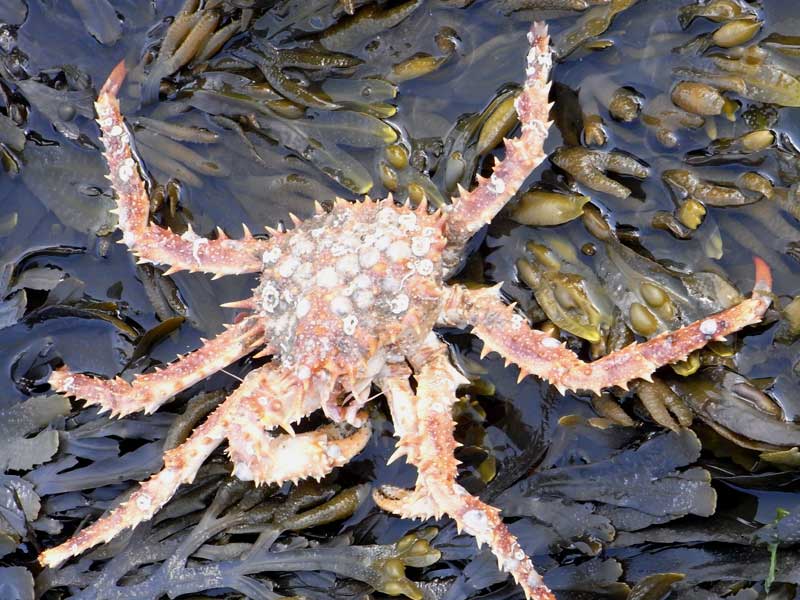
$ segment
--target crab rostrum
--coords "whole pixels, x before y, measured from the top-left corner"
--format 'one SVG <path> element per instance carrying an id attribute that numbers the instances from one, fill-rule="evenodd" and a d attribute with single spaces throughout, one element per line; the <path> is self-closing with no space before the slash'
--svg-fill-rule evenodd
<path id="1" fill-rule="evenodd" d="M 288 231 L 271 230 L 269 239 L 254 238 L 246 229 L 243 240 L 231 240 L 220 231 L 214 241 L 189 233 L 180 236 L 149 222 L 149 202 L 116 97 L 126 71 L 121 64 L 112 72 L 96 103 L 124 242 L 141 261 L 168 264 L 171 272 L 184 269 L 222 275 L 259 272 L 262 276 L 252 298 L 233 304 L 247 311 L 242 319 L 202 347 L 156 372 L 139 375 L 130 382 L 117 378 L 109 381 L 57 369 L 50 377 L 52 387 L 119 416 L 142 410 L 150 413 L 178 393 L 255 350 L 274 359 L 248 374 L 237 388 L 182 445 L 165 453 L 163 469 L 146 481 L 122 505 L 64 543 L 41 554 L 41 563 L 54 566 L 154 516 L 182 483 L 191 482 L 203 462 L 225 439 L 236 477 L 262 485 L 322 476 L 353 458 L 371 436 L 363 408 L 374 383 L 388 400 L 398 441 L 394 458 L 402 456 L 419 470 L 414 490 L 384 486 L 373 493 L 378 506 L 408 518 L 450 517 L 480 543 L 486 543 L 530 599 L 554 597 L 496 510 L 458 485 L 451 409 L 465 377 L 451 363 L 446 345 L 432 332 L 437 325 L 469 328 L 484 341 L 484 350 L 497 352 L 520 368 L 520 378 L 533 373 L 563 390 L 595 391 L 648 377 L 658 367 L 681 359 L 707 343 L 759 321 L 769 305 L 770 275 L 766 264 L 757 258 L 754 296 L 733 307 L 683 328 L 625 348 L 592 363 L 584 363 L 555 337 L 531 328 L 525 316 L 503 301 L 498 286 L 478 290 L 444 283 L 459 265 L 467 241 L 497 214 L 545 156 L 542 146 L 548 132 L 550 51 L 546 26 L 536 23 L 530 32 L 525 85 L 515 104 L 521 124 L 521 136 L 505 141 L 505 159 L 495 165 L 491 178 L 479 178 L 473 191 L 462 190 L 449 207 L 436 211 L 397 205 L 391 198 L 353 202 L 337 200 L 329 213 L 318 206 L 317 214 Z M 294 434 L 292 425 L 320 408 L 332 423 L 313 432 Z"/>

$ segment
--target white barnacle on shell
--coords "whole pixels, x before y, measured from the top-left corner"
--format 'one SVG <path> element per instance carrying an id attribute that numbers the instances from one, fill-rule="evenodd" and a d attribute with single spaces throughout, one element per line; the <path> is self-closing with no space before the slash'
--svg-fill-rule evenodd
<path id="1" fill-rule="evenodd" d="M 351 314 L 344 318 L 342 323 L 344 332 L 347 335 L 352 335 L 355 333 L 358 323 L 358 318 L 354 315 Z"/>
<path id="2" fill-rule="evenodd" d="M 340 284 L 340 280 L 334 268 L 330 267 L 325 267 L 319 271 L 316 277 L 316 283 L 321 287 L 328 288 L 332 288 Z"/>
<path id="3" fill-rule="evenodd" d="M 707 319 L 702 321 L 699 328 L 701 333 L 706 336 L 710 336 L 714 335 L 717 331 L 718 327 L 716 321 L 713 319 Z"/>
<path id="4" fill-rule="evenodd" d="M 282 277 L 287 278 L 291 276 L 300 265 L 300 261 L 294 256 L 290 256 L 281 262 L 278 268 L 278 274 Z"/>
<path id="5" fill-rule="evenodd" d="M 429 237 L 415 237 L 411 243 L 411 249 L 413 254 L 418 257 L 422 257 L 426 255 L 430 249 L 431 241 Z"/>
<path id="6" fill-rule="evenodd" d="M 392 276 L 388 276 L 382 279 L 381 286 L 383 290 L 390 294 L 394 294 L 400 291 L 401 287 L 402 289 L 403 282 Z"/>
<path id="7" fill-rule="evenodd" d="M 404 213 L 399 216 L 397 220 L 401 227 L 407 230 L 415 230 L 417 227 L 417 216 L 413 213 Z"/>
<path id="8" fill-rule="evenodd" d="M 336 262 L 335 267 L 336 271 L 341 275 L 347 277 L 351 277 L 359 273 L 359 259 L 355 254 L 347 253 L 339 258 Z"/>
<path id="9" fill-rule="evenodd" d="M 265 264 L 272 264 L 276 262 L 280 258 L 281 254 L 281 249 L 279 246 L 275 246 L 269 250 L 265 251 L 262 256 L 262 262 Z"/>
<path id="10" fill-rule="evenodd" d="M 464 524 L 468 531 L 474 535 L 479 535 L 483 533 L 488 529 L 489 525 L 487 516 L 482 510 L 472 509 L 465 512 L 463 518 Z"/>
<path id="11" fill-rule="evenodd" d="M 561 345 L 560 341 L 552 337 L 545 335 L 541 343 L 543 347 L 552 349 L 559 348 Z"/>
<path id="12" fill-rule="evenodd" d="M 387 253 L 388 258 L 396 263 L 409 258 L 411 254 L 411 250 L 408 243 L 402 240 L 398 240 L 391 243 L 388 248 Z"/>
<path id="13" fill-rule="evenodd" d="M 360 248 L 358 252 L 358 262 L 361 267 L 367 269 L 372 267 L 380 261 L 380 251 L 375 247 L 365 245 Z"/>
<path id="14" fill-rule="evenodd" d="M 273 284 L 268 282 L 263 287 L 261 297 L 263 307 L 268 313 L 272 313 L 278 305 L 280 301 L 280 294 L 278 289 Z"/>
<path id="15" fill-rule="evenodd" d="M 345 456 L 341 450 L 337 445 L 333 444 L 325 445 L 325 454 L 331 459 L 335 461 L 341 460 Z"/>
<path id="16" fill-rule="evenodd" d="M 298 267 L 293 276 L 292 279 L 295 283 L 302 284 L 308 281 L 312 276 L 314 270 L 313 265 L 309 262 L 304 262 Z"/>
<path id="17" fill-rule="evenodd" d="M 145 494 L 140 494 L 136 499 L 136 504 L 139 509 L 143 511 L 149 510 L 152 504 L 152 501 L 149 495 Z"/>
<path id="18" fill-rule="evenodd" d="M 505 190 L 505 183 L 502 178 L 497 176 L 497 174 L 492 174 L 489 180 L 488 188 L 491 193 L 498 195 L 503 194 Z"/>
<path id="19" fill-rule="evenodd" d="M 342 256 L 348 252 L 348 247 L 343 243 L 336 242 L 332 245 L 330 250 L 332 255 L 336 257 Z"/>
<path id="20" fill-rule="evenodd" d="M 196 237 L 192 241 L 192 255 L 196 263 L 199 265 L 201 264 L 201 260 L 199 256 L 200 247 L 209 243 L 208 239 L 201 237 Z"/>
<path id="21" fill-rule="evenodd" d="M 352 312 L 353 308 L 353 303 L 346 295 L 338 295 L 332 299 L 330 305 L 331 311 L 335 314 L 341 316 L 345 316 Z"/>
<path id="22" fill-rule="evenodd" d="M 417 273 L 423 276 L 428 276 L 432 274 L 434 269 L 433 262 L 429 259 L 423 259 L 416 262 L 415 266 Z"/>
<path id="23" fill-rule="evenodd" d="M 409 303 L 409 297 L 405 294 L 400 294 L 390 300 L 389 306 L 392 313 L 397 314 L 402 313 L 408 309 Z"/>
<path id="24" fill-rule="evenodd" d="M 541 576 L 535 571 L 534 571 L 529 574 L 527 582 L 528 586 L 532 588 L 536 588 L 543 585 L 543 580 Z"/>
<path id="25" fill-rule="evenodd" d="M 358 290 L 353 297 L 356 307 L 362 310 L 369 309 L 373 305 L 375 298 L 373 292 L 370 290 Z"/>
<path id="26" fill-rule="evenodd" d="M 295 313 L 298 318 L 302 318 L 306 316 L 309 312 L 311 308 L 311 303 L 307 298 L 303 297 L 299 299 L 295 308 Z"/>
<path id="27" fill-rule="evenodd" d="M 377 217 L 377 223 L 384 225 L 394 222 L 397 218 L 395 210 L 389 207 L 384 207 L 378 212 Z"/>
<path id="28" fill-rule="evenodd" d="M 135 166 L 135 164 L 132 158 L 126 158 L 122 163 L 118 170 L 118 174 L 119 178 L 122 182 L 128 182 L 133 175 Z"/>
<path id="29" fill-rule="evenodd" d="M 303 256 L 309 254 L 313 252 L 315 248 L 315 244 L 309 240 L 304 238 L 299 238 L 297 242 L 293 245 L 292 249 L 292 253 L 296 256 Z"/>
<path id="30" fill-rule="evenodd" d="M 359 289 L 367 289 L 372 287 L 372 280 L 370 276 L 364 273 L 362 273 L 355 277 L 352 283 Z"/>

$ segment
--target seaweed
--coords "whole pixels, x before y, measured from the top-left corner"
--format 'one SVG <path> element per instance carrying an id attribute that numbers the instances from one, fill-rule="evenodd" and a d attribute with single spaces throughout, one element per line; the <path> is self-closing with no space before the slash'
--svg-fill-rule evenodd
<path id="1" fill-rule="evenodd" d="M 31 397 L 23 403 L 4 409 L 0 409 L 0 471 L 15 470 L 28 471 L 34 466 L 48 461 L 57 451 L 59 444 L 58 432 L 53 430 L 40 431 L 32 437 L 27 437 L 58 418 L 67 415 L 71 409 L 68 399 L 55 395 Z"/>
<path id="2" fill-rule="evenodd" d="M 152 219 L 179 232 L 224 230 L 233 238 L 242 230 L 310 214 L 314 202 L 363 193 L 440 206 L 505 154 L 501 139 L 514 134 L 517 58 L 530 19 L 547 19 L 561 59 L 555 69 L 552 153 L 502 215 L 476 237 L 459 280 L 470 286 L 499 282 L 529 320 L 589 360 L 732 304 L 750 284 L 751 254 L 764 256 L 777 273 L 775 307 L 765 323 L 630 387 L 595 396 L 561 395 L 491 361 L 478 362 L 479 347 L 454 330 L 439 331 L 471 380 L 454 412 L 463 485 L 487 501 L 499 497 L 511 529 L 520 536 L 559 598 L 756 599 L 774 569 L 769 597 L 794 597 L 798 580 L 798 439 L 797 278 L 800 157 L 797 147 L 798 40 L 789 31 L 798 11 L 791 3 L 674 0 L 658 3 L 594 0 L 509 0 L 501 2 L 172 0 L 160 3 L 8 0 L 0 4 L 0 366 L 5 388 L 0 399 L 0 598 L 176 596 L 348 598 L 391 593 L 436 600 L 516 600 L 520 591 L 503 579 L 492 558 L 445 521 L 414 524 L 379 513 L 370 502 L 364 482 L 406 484 L 413 475 L 403 463 L 380 467 L 391 452 L 391 424 L 374 415 L 376 433 L 360 458 L 319 484 L 260 489 L 230 479 L 230 464 L 222 452 L 150 522 L 57 571 L 38 572 L 31 553 L 65 539 L 115 505 L 131 483 L 159 469 L 164 449 L 180 442 L 224 394 L 224 389 L 265 359 L 249 357 L 176 398 L 159 414 L 114 420 L 50 394 L 43 380 L 62 360 L 94 374 L 136 373 L 193 347 L 235 316 L 219 306 L 250 290 L 252 280 L 216 281 L 135 264 L 113 236 L 115 221 L 90 102 L 114 62 L 127 56 L 131 73 L 120 95 L 149 178 Z M 624 156 L 633 176 L 603 170 Z"/>
<path id="3" fill-rule="evenodd" d="M 31 483 L 19 477 L 8 475 L 0 475 L 0 556 L 11 553 L 23 539 L 27 539 L 30 527 L 39 514 L 41 507 L 40 497 L 35 491 Z"/>
<path id="4" fill-rule="evenodd" d="M 34 600 L 35 596 L 33 576 L 23 567 L 0 567 L 0 595 L 9 600 Z"/>
<path id="5" fill-rule="evenodd" d="M 366 496 L 366 488 L 353 488 L 336 493 L 334 487 L 306 485 L 294 489 L 287 498 L 274 497 L 269 488 L 259 489 L 236 480 L 212 481 L 213 487 L 203 486 L 203 474 L 199 483 L 172 500 L 157 523 L 144 523 L 123 539 L 115 542 L 114 554 L 97 570 L 91 567 L 92 560 L 107 558 L 108 549 L 99 549 L 79 564 L 43 572 L 36 580 L 40 591 L 68 585 L 74 598 L 156 598 L 223 588 L 235 590 L 252 598 L 282 598 L 271 581 L 254 575 L 267 572 L 327 571 L 363 581 L 371 587 L 393 595 L 402 594 L 421 600 L 418 588 L 404 575 L 404 566 L 423 567 L 437 561 L 439 554 L 428 545 L 436 530 L 405 536 L 393 545 L 354 545 L 345 537 L 336 538 L 323 545 L 312 545 L 305 537 L 294 535 L 272 548 L 283 532 L 298 532 L 346 517 L 356 509 Z M 217 491 L 208 506 L 197 513 L 198 492 L 207 497 L 215 487 Z M 129 572 L 148 564 L 147 575 L 130 579 Z M 258 534 L 253 542 L 242 534 Z"/>
<path id="6" fill-rule="evenodd" d="M 709 474 L 704 469 L 689 466 L 699 457 L 700 442 L 689 429 L 657 435 L 637 447 L 610 454 L 606 459 L 595 459 L 592 464 L 558 467 L 542 471 L 500 495 L 500 503 L 508 514 L 527 516 L 542 520 L 546 512 L 537 515 L 537 507 L 556 501 L 556 505 L 571 506 L 578 514 L 569 517 L 564 511 L 556 511 L 558 522 L 565 526 L 575 527 L 576 523 L 584 523 L 576 532 L 589 536 L 593 528 L 596 532 L 603 519 L 608 519 L 604 536 L 609 537 L 609 524 L 616 529 L 630 531 L 640 529 L 656 523 L 663 523 L 691 514 L 707 517 L 715 512 L 716 494 L 710 484 Z M 594 514 L 592 519 L 586 513 L 588 508 Z M 584 501 L 592 505 L 580 505 Z"/>
<path id="7" fill-rule="evenodd" d="M 119 40 L 122 35 L 122 24 L 109 0 L 71 0 L 73 8 L 77 11 L 87 30 L 99 43 L 106 45 L 112 45 Z"/>

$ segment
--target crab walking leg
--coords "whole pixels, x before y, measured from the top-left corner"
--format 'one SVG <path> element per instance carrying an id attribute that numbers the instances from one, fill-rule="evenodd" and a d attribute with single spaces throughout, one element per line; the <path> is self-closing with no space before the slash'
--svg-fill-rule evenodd
<path id="1" fill-rule="evenodd" d="M 244 240 L 231 240 L 221 232 L 217 240 L 211 240 L 198 236 L 191 231 L 181 236 L 149 222 L 149 198 L 131 149 L 130 138 L 121 114 L 117 95 L 126 73 L 125 65 L 121 61 L 112 72 L 101 90 L 95 106 L 105 148 L 105 156 L 109 169 L 109 178 L 117 195 L 117 206 L 115 210 L 119 218 L 119 226 L 123 233 L 123 242 L 143 261 L 170 265 L 169 273 L 183 270 L 208 272 L 219 276 L 261 271 L 263 253 L 272 247 L 270 241 L 253 238 L 245 227 Z"/>
<path id="2" fill-rule="evenodd" d="M 478 176 L 478 186 L 470 192 L 461 189 L 459 197 L 455 198 L 447 217 L 446 234 L 448 242 L 444 257 L 445 266 L 450 270 L 458 264 L 463 254 L 463 247 L 475 233 L 495 216 L 516 193 L 527 177 L 546 157 L 543 147 L 550 126 L 549 115 L 551 105 L 548 101 L 550 86 L 548 79 L 552 61 L 547 28 L 543 23 L 534 23 L 528 36 L 531 47 L 527 56 L 526 80 L 523 89 L 514 104 L 521 123 L 521 134 L 518 138 L 504 140 L 506 152 L 505 159 L 495 165 L 492 176 L 488 179 Z"/>
<path id="3" fill-rule="evenodd" d="M 443 319 L 440 324 L 460 327 L 473 326 L 473 332 L 484 341 L 484 355 L 494 350 L 520 368 L 520 379 L 530 374 L 546 379 L 562 393 L 567 390 L 586 390 L 598 393 L 603 389 L 614 386 L 626 387 L 628 383 L 637 378 L 650 380 L 650 376 L 657 368 L 686 358 L 689 353 L 706 345 L 709 341 L 720 339 L 747 326 L 760 322 L 770 304 L 771 276 L 768 266 L 759 258 L 755 258 L 756 281 L 752 297 L 728 309 L 695 322 L 675 331 L 665 332 L 643 343 L 632 344 L 591 363 L 585 363 L 555 339 L 528 326 L 523 316 L 502 301 L 499 295 L 499 286 L 474 290 L 455 285 L 448 290 Z"/>
<path id="4" fill-rule="evenodd" d="M 234 405 L 224 418 L 226 435 L 229 441 L 228 453 L 234 464 L 233 475 L 243 480 L 254 480 L 257 484 L 295 481 L 307 477 L 321 478 L 333 468 L 344 464 L 364 447 L 370 435 L 370 427 L 363 427 L 350 436 L 346 425 L 330 425 L 313 432 L 295 435 L 292 425 L 319 408 L 334 396 L 334 377 L 324 371 L 319 371 L 307 380 L 299 381 L 288 368 L 272 368 L 272 376 L 253 385 L 245 379 L 229 402 Z M 269 431 L 278 427 L 289 433 L 273 437 Z"/>
<path id="5" fill-rule="evenodd" d="M 123 416 L 142 410 L 151 413 L 176 394 L 227 366 L 263 344 L 263 328 L 254 317 L 232 326 L 197 350 L 179 358 L 160 370 L 136 376 L 130 383 L 119 377 L 109 380 L 73 373 L 64 367 L 50 374 L 49 383 L 56 391 L 85 400 L 87 405 L 100 405 L 103 411 L 110 411 L 113 416 Z"/>
<path id="6" fill-rule="evenodd" d="M 192 434 L 183 444 L 165 453 L 163 469 L 141 484 L 139 488 L 133 492 L 127 501 L 59 546 L 44 551 L 39 557 L 39 561 L 43 566 L 56 567 L 71 557 L 75 556 L 96 545 L 110 541 L 123 530 L 134 527 L 140 523 L 148 520 L 170 499 L 181 484 L 191 482 L 207 457 L 211 454 L 224 438 L 224 431 L 221 418 L 227 407 L 223 403 Z"/>
<path id="7" fill-rule="evenodd" d="M 451 365 L 446 347 L 432 333 L 422 350 L 411 359 L 416 370 L 417 392 L 413 393 L 408 380 L 410 374 L 406 368 L 395 366 L 378 381 L 389 402 L 396 434 L 399 438 L 397 455 L 405 454 L 409 463 L 418 467 L 418 478 L 415 490 L 402 490 L 389 486 L 374 491 L 373 496 L 378 506 L 407 518 L 429 518 L 446 514 L 455 520 L 459 528 L 474 536 L 479 545 L 486 542 L 497 558 L 500 568 L 510 573 L 525 593 L 527 599 L 554 600 L 553 596 L 515 538 L 503 523 L 499 510 L 484 503 L 470 494 L 456 482 L 458 460 L 453 457 L 457 444 L 453 436 L 454 423 L 452 419 L 451 408 L 456 399 L 456 388 L 468 381 Z"/>
<path id="8" fill-rule="evenodd" d="M 319 480 L 337 467 L 345 465 L 364 448 L 371 435 L 371 428 L 368 421 L 366 426 L 354 430 L 345 424 L 328 424 L 315 431 L 294 435 L 282 434 L 272 437 L 265 431 L 250 444 L 242 444 L 235 438 L 229 441 L 229 454 L 235 465 L 233 475 L 242 480 L 255 481 L 257 485 L 274 483 L 279 484 L 289 481 L 296 483 L 301 479 L 312 477 Z"/>
<path id="9" fill-rule="evenodd" d="M 295 420 L 319 407 L 318 401 L 302 396 L 299 392 L 303 388 L 289 372 L 267 365 L 249 373 L 238 387 L 191 435 L 184 443 L 165 453 L 163 469 L 141 484 L 131 495 L 128 500 L 66 542 L 41 554 L 38 559 L 42 565 L 54 567 L 96 545 L 110 540 L 123 531 L 150 519 L 170 499 L 181 484 L 191 482 L 207 457 L 221 444 L 225 437 L 234 438 L 239 434 L 237 414 L 239 405 L 266 396 L 281 401 L 265 411 L 262 419 L 276 424 Z"/>

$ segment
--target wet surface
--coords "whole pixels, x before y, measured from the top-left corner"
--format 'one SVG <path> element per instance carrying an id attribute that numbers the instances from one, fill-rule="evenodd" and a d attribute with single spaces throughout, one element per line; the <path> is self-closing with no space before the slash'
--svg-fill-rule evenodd
<path id="1" fill-rule="evenodd" d="M 602 170 L 616 185 L 575 171 L 581 162 L 546 161 L 528 178 L 528 190 L 587 195 L 591 201 L 540 224 L 509 207 L 476 239 L 458 281 L 500 283 L 538 325 L 555 331 L 585 358 L 601 356 L 637 334 L 648 336 L 726 307 L 753 287 L 753 255 L 764 257 L 775 273 L 775 308 L 768 320 L 659 375 L 695 415 L 693 429 L 669 432 L 650 404 L 617 390 L 611 399 L 635 425 L 627 427 L 596 399 L 559 393 L 531 377 L 523 381 L 494 354 L 479 360 L 480 341 L 460 331 L 441 331 L 471 382 L 456 413 L 464 486 L 515 515 L 511 526 L 560 598 L 628 596 L 628 589 L 654 573 L 685 573 L 685 580 L 663 583 L 675 598 L 763 597 L 771 553 L 778 555 L 773 591 L 791 599 L 800 580 L 794 512 L 775 524 L 779 509 L 796 510 L 800 454 L 797 346 L 800 324 L 790 302 L 800 293 L 798 104 L 790 79 L 800 71 L 797 31 L 800 12 L 788 2 L 730 3 L 761 24 L 753 38 L 727 49 L 706 41 L 722 23 L 698 17 L 684 30 L 690 14 L 675 0 L 619 1 L 586 12 L 511 9 L 525 2 L 394 2 L 350 18 L 333 2 L 219 2 L 217 29 L 241 23 L 219 52 L 173 69 L 160 45 L 182 2 L 10 0 L 0 10 L 0 265 L 0 419 L 13 420 L 26 399 L 48 393 L 46 376 L 63 361 L 76 371 L 104 376 L 131 375 L 194 349 L 237 315 L 219 304 L 246 297 L 257 282 L 250 276 L 211 278 L 137 266 L 113 229 L 112 203 L 90 107 L 94 92 L 121 58 L 133 68 L 121 100 L 130 124 L 140 117 L 184 128 L 163 135 L 142 119 L 136 130 L 154 197 L 154 218 L 181 233 L 189 226 L 207 236 L 218 225 L 231 236 L 313 213 L 313 201 L 386 195 L 447 200 L 458 182 L 468 186 L 476 171 L 488 174 L 497 141 L 516 125 L 502 107 L 524 78 L 525 34 L 532 19 L 546 19 L 561 57 L 554 66 L 554 122 L 545 149 L 619 153 L 648 168 L 646 177 Z M 94 557 L 109 561 L 40 575 L 36 552 L 66 539 L 85 519 L 92 520 L 132 483 L 158 468 L 162 439 L 189 399 L 204 391 L 229 390 L 258 362 L 248 357 L 184 393 L 154 416 L 133 416 L 116 425 L 77 403 L 47 420 L 59 434 L 58 451 L 0 475 L 0 567 L 25 567 L 46 597 L 124 597 L 125 572 L 146 598 L 212 590 L 270 598 L 269 581 L 281 595 L 346 598 L 385 587 L 383 563 L 356 575 L 307 555 L 307 571 L 274 558 L 273 567 L 246 572 L 250 587 L 222 573 L 211 587 L 184 584 L 233 558 L 222 549 L 253 540 L 255 533 L 225 533 L 197 571 L 171 571 L 150 528 L 111 544 Z M 444 520 L 431 545 L 443 554 L 440 562 L 404 562 L 427 599 L 521 598 L 486 554 Z M 385 516 L 367 499 L 335 521 L 280 538 L 299 553 L 312 541 L 353 551 L 368 544 L 393 544 L 422 525 Z M 376 401 L 374 437 L 362 455 L 331 478 L 321 498 L 358 484 L 411 486 L 416 472 L 402 461 L 386 466 L 394 445 L 384 403 Z M 181 513 L 190 553 L 212 536 L 198 522 L 229 467 L 219 452 L 203 475 L 204 501 Z M 722 62 L 749 44 L 764 40 L 769 59 L 747 58 L 762 70 L 740 82 L 721 84 Z M 713 85 L 722 99 L 696 98 L 711 114 L 680 113 L 670 94 L 681 79 Z M 273 67 L 239 62 L 273 44 L 289 82 L 276 77 Z M 334 66 L 300 66 L 287 48 L 313 47 L 314 59 L 349 60 Z M 0 570 L 0 589 L 27 590 L 30 583 L 21 569 Z M 687 170 L 711 187 L 686 189 L 664 173 Z M 153 555 L 113 565 L 138 539 Z M 586 15 L 603 8 L 607 31 L 587 31 Z M 30 439 L 46 424 L 33 421 L 17 435 Z M 533 267 L 562 276 L 538 281 Z M 100 573 L 119 588 L 102 593 Z M 560 308 L 542 300 L 546 285 Z M 751 130 L 773 133 L 741 141 Z M 556 202 L 544 193 L 530 202 Z"/>

